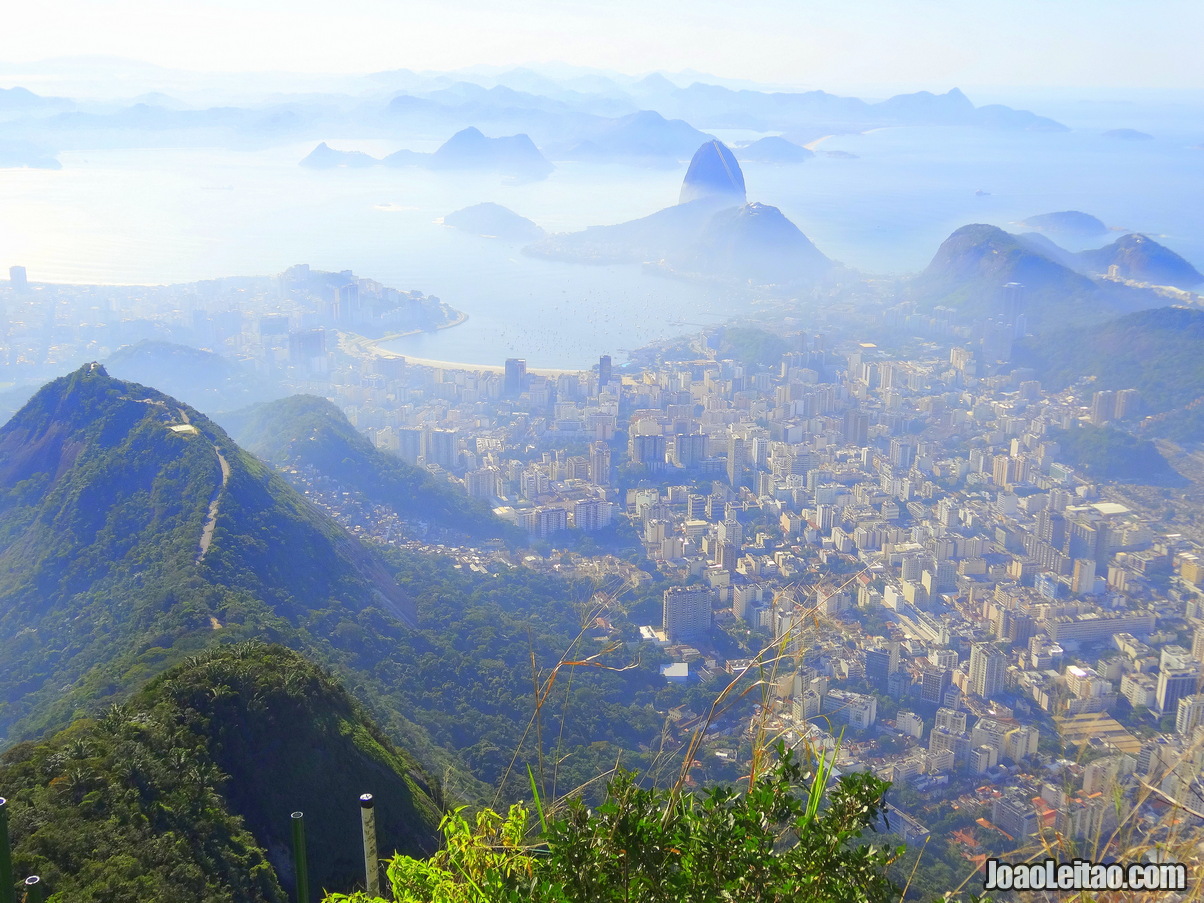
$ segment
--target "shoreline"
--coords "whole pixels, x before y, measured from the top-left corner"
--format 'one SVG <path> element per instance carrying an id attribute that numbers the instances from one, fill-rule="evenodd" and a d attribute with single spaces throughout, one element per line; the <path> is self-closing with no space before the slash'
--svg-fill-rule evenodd
<path id="1" fill-rule="evenodd" d="M 506 366 L 494 364 L 477 364 L 439 360 L 385 352 L 395 358 L 400 358 L 408 364 L 442 370 L 456 371 L 485 372 L 504 374 Z M 578 375 L 591 372 L 591 368 L 556 368 L 528 367 L 525 373 L 545 376 Z"/>
<path id="2" fill-rule="evenodd" d="M 350 354 L 392 360 L 400 359 L 409 364 L 434 369 L 454 371 L 505 373 L 505 364 L 480 364 L 425 358 L 381 348 L 381 343 L 420 334 L 428 330 L 416 329 L 401 333 L 396 333 L 373 339 L 353 333 L 339 332 L 339 347 Z M 578 375 L 590 372 L 592 368 L 562 368 L 528 367 L 526 373 L 547 376 Z M 458 310 L 456 319 L 434 328 L 439 331 L 460 325 L 469 319 L 469 314 Z"/>

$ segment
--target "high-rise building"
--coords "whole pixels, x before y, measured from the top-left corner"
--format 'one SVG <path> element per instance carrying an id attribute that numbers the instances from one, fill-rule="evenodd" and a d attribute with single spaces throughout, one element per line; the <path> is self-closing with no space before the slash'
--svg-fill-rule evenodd
<path id="1" fill-rule="evenodd" d="M 735 436 L 731 436 L 728 441 L 727 459 L 726 463 L 728 480 L 729 485 L 733 487 L 740 487 L 743 483 L 748 461 L 748 444 L 745 439 Z"/>
<path id="2" fill-rule="evenodd" d="M 891 663 L 891 652 L 887 649 L 866 649 L 865 654 L 865 673 L 867 682 L 873 687 L 881 692 L 885 692 L 889 677 L 892 672 Z"/>
<path id="3" fill-rule="evenodd" d="M 604 442 L 595 442 L 590 445 L 589 468 L 589 479 L 594 483 L 600 486 L 608 486 L 610 482 L 611 455 L 609 446 Z"/>
<path id="4" fill-rule="evenodd" d="M 599 360 L 599 374 L 598 385 L 599 389 L 605 388 L 610 382 L 612 378 L 612 359 L 610 355 L 602 355 Z"/>
<path id="5" fill-rule="evenodd" d="M 1071 583 L 1073 592 L 1077 594 L 1090 594 L 1094 591 L 1096 563 L 1090 559 L 1078 559 L 1074 561 Z"/>
<path id="6" fill-rule="evenodd" d="M 1094 424 L 1101 425 L 1116 418 L 1116 393 L 1109 390 L 1102 390 L 1094 393 L 1092 400 L 1091 419 Z"/>
<path id="7" fill-rule="evenodd" d="M 665 470 L 666 460 L 665 456 L 666 446 L 665 436 L 655 435 L 631 435 L 629 442 L 629 455 L 632 463 L 642 465 L 650 472 L 659 472 Z"/>
<path id="8" fill-rule="evenodd" d="M 525 359 L 506 359 L 504 377 L 503 394 L 508 397 L 516 397 L 524 391 L 527 379 Z"/>
<path id="9" fill-rule="evenodd" d="M 1204 695 L 1192 694 L 1180 698 L 1177 703 L 1176 724 L 1176 732 L 1182 736 L 1189 736 L 1195 728 L 1204 724 Z"/>
<path id="10" fill-rule="evenodd" d="M 425 456 L 427 464 L 435 464 L 447 470 L 454 470 L 457 466 L 458 435 L 455 430 L 435 428 L 428 431 L 426 438 L 426 452 Z"/>
<path id="11" fill-rule="evenodd" d="M 1018 840 L 1037 834 L 1040 827 L 1040 821 L 1032 802 L 1019 789 L 1011 788 L 1004 795 L 993 800 L 991 821 L 1002 830 Z"/>
<path id="12" fill-rule="evenodd" d="M 869 417 L 868 413 L 855 410 L 848 410 L 845 415 L 844 431 L 846 443 L 857 446 L 868 446 Z"/>
<path id="13" fill-rule="evenodd" d="M 936 714 L 935 727 L 957 733 L 964 733 L 967 729 L 967 712 L 945 707 L 939 707 Z"/>
<path id="14" fill-rule="evenodd" d="M 1122 420 L 1133 416 L 1138 413 L 1141 403 L 1140 392 L 1136 389 L 1131 388 L 1119 390 L 1116 394 L 1115 416 L 1117 420 Z"/>
<path id="15" fill-rule="evenodd" d="M 25 266 L 11 266 L 9 270 L 10 284 L 11 288 L 15 291 L 24 291 L 28 288 L 27 273 Z"/>
<path id="16" fill-rule="evenodd" d="M 677 465 L 687 469 L 697 467 L 706 455 L 706 436 L 700 433 L 689 434 L 679 433 L 674 438 L 674 461 Z"/>
<path id="17" fill-rule="evenodd" d="M 1197 692 L 1199 681 L 1198 671 L 1194 668 L 1171 668 L 1160 670 L 1157 679 L 1155 694 L 1156 704 L 1161 715 L 1176 713 L 1179 700 Z"/>
<path id="18" fill-rule="evenodd" d="M 916 446 L 910 442 L 896 437 L 890 440 L 889 453 L 889 461 L 892 466 L 905 470 L 910 469 L 914 463 L 916 454 Z"/>
<path id="19" fill-rule="evenodd" d="M 612 504 L 604 499 L 588 499 L 577 502 L 574 508 L 574 526 L 584 531 L 593 531 L 602 529 L 610 525 L 612 521 Z"/>
<path id="20" fill-rule="evenodd" d="M 487 467 L 471 471 L 465 475 L 465 486 L 469 495 L 475 498 L 490 500 L 500 494 L 500 473 L 497 467 Z"/>
<path id="21" fill-rule="evenodd" d="M 289 332 L 289 363 L 309 375 L 323 374 L 328 372 L 329 366 L 326 350 L 326 334 L 324 329 L 297 330 Z"/>
<path id="22" fill-rule="evenodd" d="M 984 699 L 988 699 L 997 694 L 1003 689 L 1006 663 L 1006 658 L 1003 652 L 990 643 L 978 643 L 971 647 L 970 664 L 970 692 Z"/>
<path id="23" fill-rule="evenodd" d="M 939 704 L 943 701 L 945 693 L 949 690 L 951 683 L 951 672 L 947 669 L 929 665 L 921 669 L 920 698 L 927 702 Z"/>
<path id="24" fill-rule="evenodd" d="M 694 586 L 690 587 L 669 587 L 664 593 L 662 626 L 670 641 L 675 642 L 697 638 L 710 628 L 712 612 L 711 601 L 712 592 L 709 587 Z"/>

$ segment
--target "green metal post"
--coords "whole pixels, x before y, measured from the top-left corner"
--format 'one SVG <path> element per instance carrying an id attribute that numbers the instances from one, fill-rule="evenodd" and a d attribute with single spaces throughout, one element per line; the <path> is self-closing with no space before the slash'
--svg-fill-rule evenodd
<path id="1" fill-rule="evenodd" d="M 291 814 L 294 868 L 297 898 L 298 903 L 311 903 L 309 888 L 306 843 L 305 838 L 304 817 L 302 812 L 296 811 Z"/>
<path id="2" fill-rule="evenodd" d="M 39 876 L 31 876 L 25 879 L 26 890 L 25 895 L 25 903 L 45 903 L 47 891 L 45 885 L 41 880 Z"/>
<path id="3" fill-rule="evenodd" d="M 0 903 L 16 903 L 16 890 L 11 858 L 11 851 L 8 827 L 9 810 L 6 799 L 0 797 Z"/>

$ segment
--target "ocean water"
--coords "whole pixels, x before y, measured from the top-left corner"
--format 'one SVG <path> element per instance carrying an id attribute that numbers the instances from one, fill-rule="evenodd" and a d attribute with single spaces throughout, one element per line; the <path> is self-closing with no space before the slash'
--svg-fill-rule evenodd
<path id="1" fill-rule="evenodd" d="M 709 288 L 645 274 L 639 266 L 585 266 L 525 257 L 517 245 L 460 233 L 437 222 L 449 212 L 483 201 L 499 202 L 554 232 L 640 217 L 675 202 L 685 165 L 657 169 L 577 163 L 563 164 L 545 181 L 521 185 L 493 175 L 386 169 L 311 171 L 297 165 L 312 143 L 250 152 L 216 149 L 114 150 L 64 153 L 61 171 L 0 170 L 0 266 L 25 265 L 32 281 L 91 283 L 175 283 L 219 276 L 275 273 L 302 261 L 320 269 L 349 270 L 392 286 L 434 294 L 470 315 L 462 326 L 399 341 L 392 346 L 403 353 L 484 365 L 521 355 L 534 367 L 588 367 L 601 353 L 624 359 L 626 349 L 737 315 L 746 301 Z M 1040 213 L 1076 208 L 1095 215 L 1117 230 L 1146 231 L 1204 270 L 1204 153 L 1199 136 L 1186 127 L 1161 131 L 1152 141 L 1128 142 L 1105 138 L 1095 128 L 1063 133 L 1012 133 L 959 128 L 896 128 L 826 139 L 816 158 L 795 166 L 745 165 L 750 199 L 780 207 L 827 255 L 871 274 L 920 271 L 949 232 L 966 223 L 986 222 L 1017 230 L 1016 221 Z M 381 154 L 395 147 L 331 139 L 331 146 Z"/>

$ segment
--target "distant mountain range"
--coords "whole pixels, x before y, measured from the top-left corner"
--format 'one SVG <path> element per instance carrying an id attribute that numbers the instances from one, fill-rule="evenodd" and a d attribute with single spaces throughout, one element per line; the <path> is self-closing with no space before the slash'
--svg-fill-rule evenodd
<path id="1" fill-rule="evenodd" d="M 323 141 L 300 162 L 302 166 L 317 169 L 370 167 L 379 164 L 390 166 L 421 166 L 436 170 L 474 170 L 495 171 L 528 178 L 543 178 L 554 168 L 525 134 L 488 138 L 473 126 L 459 131 L 430 155 L 406 150 L 399 151 L 379 160 L 363 152 L 334 150 Z"/>
<path id="2" fill-rule="evenodd" d="M 526 134 L 550 160 L 602 159 L 661 165 L 688 157 L 708 135 L 705 129 L 738 128 L 780 133 L 797 145 L 823 135 L 888 126 L 957 125 L 992 129 L 1058 131 L 1065 127 L 1046 117 L 1000 105 L 976 106 L 956 87 L 941 95 L 927 92 L 899 95 L 877 103 L 815 91 L 797 93 L 730 88 L 697 81 L 683 88 L 660 76 L 635 80 L 599 75 L 562 81 L 521 69 L 488 78 L 416 73 L 400 70 L 347 81 L 346 92 L 287 94 L 266 89 L 260 102 L 202 106 L 175 98 L 166 84 L 141 83 L 152 75 L 143 70 L 134 81 L 143 89 L 123 105 L 43 97 L 18 87 L 0 95 L 0 116 L 5 116 L 8 140 L 46 148 L 42 160 L 62 150 L 105 147 L 208 146 L 257 147 L 350 134 L 394 140 L 399 133 L 446 134 L 473 128 L 492 134 Z M 414 161 L 406 151 L 391 164 Z"/>

